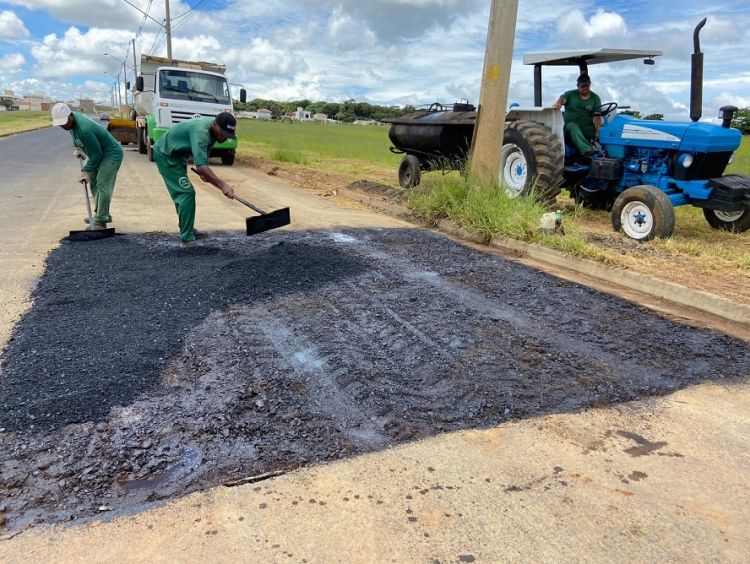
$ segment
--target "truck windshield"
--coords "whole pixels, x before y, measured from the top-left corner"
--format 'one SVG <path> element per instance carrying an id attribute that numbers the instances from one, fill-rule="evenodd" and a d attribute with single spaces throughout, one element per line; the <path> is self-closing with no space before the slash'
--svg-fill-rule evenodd
<path id="1" fill-rule="evenodd" d="M 230 94 L 226 78 L 193 71 L 179 70 L 161 70 L 159 74 L 159 94 L 161 98 L 178 99 L 225 104 L 230 104 Z"/>

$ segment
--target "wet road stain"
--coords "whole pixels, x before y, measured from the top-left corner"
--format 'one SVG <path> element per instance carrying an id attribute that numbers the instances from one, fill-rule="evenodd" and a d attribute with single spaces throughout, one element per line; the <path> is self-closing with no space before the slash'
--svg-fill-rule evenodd
<path id="1" fill-rule="evenodd" d="M 648 456 L 665 447 L 669 443 L 662 441 L 656 442 L 652 442 L 637 434 L 630 432 L 621 430 L 616 433 L 622 437 L 633 440 L 638 446 L 631 447 L 623 450 L 625 452 L 633 457 Z"/>

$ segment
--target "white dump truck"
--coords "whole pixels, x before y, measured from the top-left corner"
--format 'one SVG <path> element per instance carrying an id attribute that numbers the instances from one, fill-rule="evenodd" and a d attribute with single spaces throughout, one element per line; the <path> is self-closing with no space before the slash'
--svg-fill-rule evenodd
<path id="1" fill-rule="evenodd" d="M 134 95 L 134 118 L 136 128 L 138 149 L 141 154 L 147 154 L 153 162 L 152 146 L 172 126 L 189 119 L 214 116 L 225 111 L 233 113 L 233 106 L 229 84 L 225 76 L 226 67 L 215 63 L 177 60 L 142 54 L 140 72 L 136 79 Z M 212 146 L 210 157 L 220 157 L 223 164 L 230 165 L 234 162 L 237 140 L 232 139 Z M 240 102 L 246 102 L 246 92 L 243 87 L 240 91 Z"/>

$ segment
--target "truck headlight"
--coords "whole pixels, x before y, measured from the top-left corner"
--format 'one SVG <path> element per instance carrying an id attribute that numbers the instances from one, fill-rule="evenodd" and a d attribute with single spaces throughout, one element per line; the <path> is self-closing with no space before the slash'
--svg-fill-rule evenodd
<path id="1" fill-rule="evenodd" d="M 682 167 L 686 169 L 688 168 L 693 164 L 694 158 L 692 154 L 683 154 L 678 157 L 678 162 Z"/>

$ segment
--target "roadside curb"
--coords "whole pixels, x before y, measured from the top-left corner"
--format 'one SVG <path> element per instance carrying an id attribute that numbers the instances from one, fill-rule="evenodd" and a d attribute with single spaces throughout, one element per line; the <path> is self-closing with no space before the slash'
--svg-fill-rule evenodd
<path id="1" fill-rule="evenodd" d="M 47 126 L 42 126 L 30 129 L 5 133 L 0 133 L 0 138 L 8 137 L 14 135 L 36 131 L 43 129 L 49 128 L 50 127 L 54 127 L 51 125 L 45 125 Z"/>
<path id="2" fill-rule="evenodd" d="M 536 244 L 522 242 L 504 237 L 493 237 L 489 244 L 479 237 L 461 228 L 453 222 L 446 220 L 440 220 L 437 225 L 437 229 L 458 238 L 485 245 L 510 253 L 519 258 L 527 258 L 538 262 L 565 269 L 606 283 L 615 285 L 698 310 L 750 327 L 750 307 L 704 291 L 694 289 L 661 279 L 639 274 L 609 266 L 586 259 L 572 258 L 558 251 Z M 339 191 L 341 195 L 387 212 L 405 220 L 413 219 L 414 215 L 406 208 L 347 188 Z"/>

